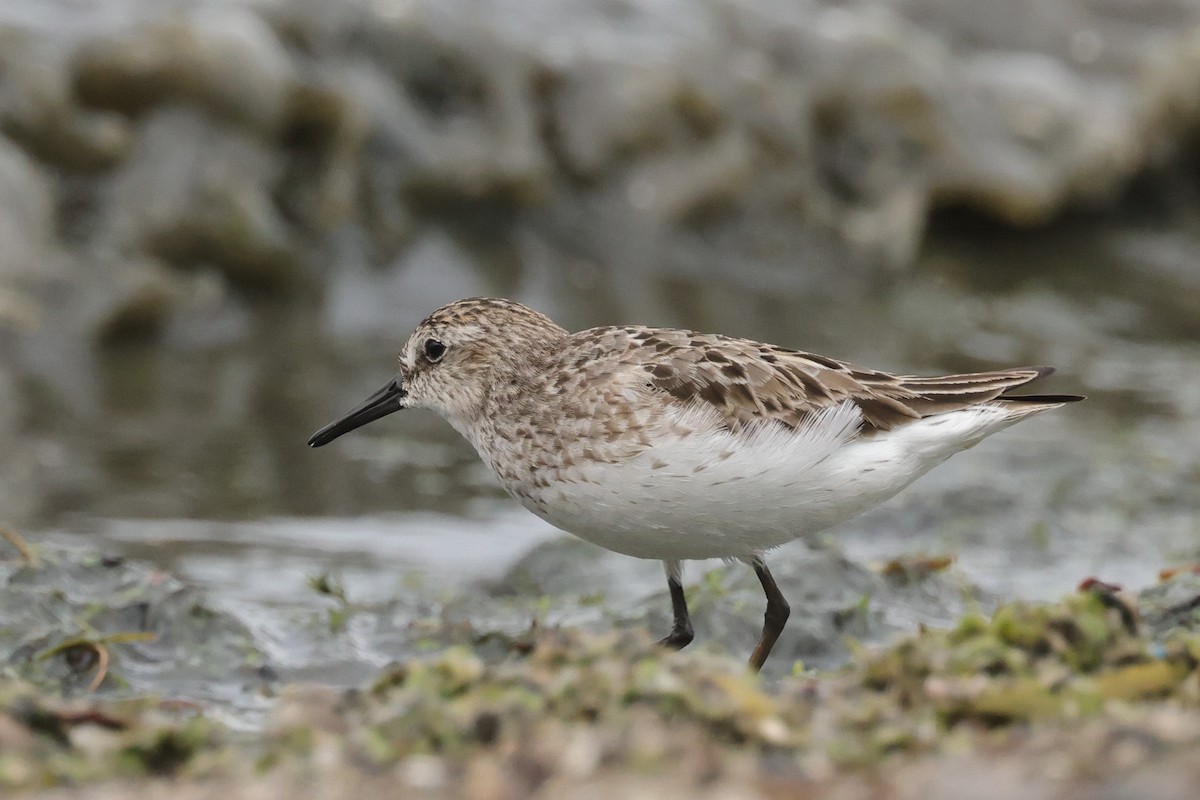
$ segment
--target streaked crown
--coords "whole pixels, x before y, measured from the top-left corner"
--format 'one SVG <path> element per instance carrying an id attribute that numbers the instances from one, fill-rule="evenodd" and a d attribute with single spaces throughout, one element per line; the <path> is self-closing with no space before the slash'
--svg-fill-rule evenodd
<path id="1" fill-rule="evenodd" d="M 496 298 L 470 298 L 450 303 L 436 310 L 418 325 L 400 353 L 400 373 L 409 397 L 407 405 L 435 409 L 458 427 L 461 423 L 477 418 L 491 382 L 502 379 L 507 380 L 527 369 L 538 354 L 551 352 L 568 333 L 543 314 L 511 300 Z"/>

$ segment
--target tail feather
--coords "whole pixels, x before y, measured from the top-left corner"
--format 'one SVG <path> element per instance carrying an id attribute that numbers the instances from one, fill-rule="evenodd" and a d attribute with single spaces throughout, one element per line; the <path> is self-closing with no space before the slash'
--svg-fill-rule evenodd
<path id="1" fill-rule="evenodd" d="M 1001 382 L 1016 385 L 1030 382 L 1054 373 L 1056 368 L 1049 366 L 1031 366 L 999 370 L 938 376 L 905 376 L 900 379 L 905 385 L 938 386 L 945 384 L 972 384 Z"/>
<path id="2" fill-rule="evenodd" d="M 1060 405 L 1084 400 L 1087 397 L 1080 395 L 1010 395 L 1004 394 L 996 399 L 1006 402 L 1011 402 L 1021 404 Z"/>
<path id="3" fill-rule="evenodd" d="M 1031 366 L 986 372 L 927 377 L 917 376 L 899 378 L 903 390 L 911 394 L 901 401 L 921 417 L 945 413 L 983 403 L 994 402 L 1017 406 L 1021 415 L 1085 399 L 1076 395 L 1012 395 L 1007 393 L 1054 372 L 1054 368 L 1047 366 Z"/>

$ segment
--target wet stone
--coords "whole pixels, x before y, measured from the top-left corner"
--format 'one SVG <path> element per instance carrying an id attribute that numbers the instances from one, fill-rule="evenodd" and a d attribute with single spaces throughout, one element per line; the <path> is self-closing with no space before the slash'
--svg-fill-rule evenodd
<path id="1" fill-rule="evenodd" d="M 265 658 L 247 628 L 229 614 L 210 607 L 200 592 L 149 566 L 86 551 L 36 547 L 36 564 L 6 557 L 0 565 L 0 659 L 25 680 L 48 691 L 77 694 L 89 687 L 118 695 L 138 694 L 172 685 L 174 693 L 200 698 L 228 697 L 249 680 Z"/>

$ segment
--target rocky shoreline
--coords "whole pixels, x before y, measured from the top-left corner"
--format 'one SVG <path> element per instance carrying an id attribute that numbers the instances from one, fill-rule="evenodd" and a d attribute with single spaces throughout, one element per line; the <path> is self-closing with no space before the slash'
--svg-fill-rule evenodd
<path id="1" fill-rule="evenodd" d="M 658 4 L 270 2 L 125 0 L 78 12 L 71 3 L 17 0 L 0 13 L 0 233 L 9 244 L 0 256 L 0 324 L 16 331 L 75 317 L 74 334 L 101 341 L 153 334 L 223 291 L 295 292 L 352 263 L 391 265 L 402 260 L 430 225 L 451 224 L 525 252 L 541 247 L 563 260 L 635 272 L 760 270 L 779 264 L 812 270 L 912 264 L 931 209 L 962 206 L 1017 226 L 1044 222 L 1067 209 L 1106 202 L 1134 177 L 1169 161 L 1198 129 L 1200 97 L 1191 80 L 1200 62 L 1200 5 L 1184 0 L 1155 0 L 1132 9 L 1111 1 L 994 8 L 933 0 L 859 4 L 707 2 Z"/>

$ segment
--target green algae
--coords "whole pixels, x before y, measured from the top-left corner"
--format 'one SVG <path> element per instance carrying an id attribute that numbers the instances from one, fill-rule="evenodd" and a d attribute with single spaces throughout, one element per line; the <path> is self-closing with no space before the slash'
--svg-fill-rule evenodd
<path id="1" fill-rule="evenodd" d="M 971 614 L 950 630 L 927 630 L 865 658 L 853 669 L 867 689 L 890 694 L 900 707 L 932 707 L 946 727 L 968 720 L 990 724 L 1070 717 L 1103 712 L 1108 701 L 1127 701 L 1168 695 L 1196 670 L 1195 641 L 1174 633 L 1161 643 L 1131 631 L 1122 612 L 1097 592 L 1080 592 L 1052 605 L 1016 601 L 1000 607 L 989 621 Z"/>
<path id="2" fill-rule="evenodd" d="M 1002 605 L 990 619 L 971 613 L 947 630 L 926 629 L 882 649 L 862 651 L 845 669 L 766 686 L 732 660 L 701 654 L 666 654 L 641 637 L 613 634 L 598 637 L 570 631 L 544 631 L 530 647 L 514 648 L 509 658 L 490 664 L 465 647 L 453 648 L 430 660 L 406 663 L 385 673 L 354 708 L 352 727 L 364 726 L 388 742 L 397 759 L 416 753 L 460 757 L 488 743 L 523 741 L 548 719 L 570 726 L 600 726 L 626 731 L 634 719 L 652 718 L 673 730 L 688 728 L 723 746 L 786 754 L 801 760 L 814 751 L 838 764 L 870 764 L 889 754 L 935 749 L 958 728 L 1007 726 L 1105 716 L 1117 704 L 1183 700 L 1192 708 L 1195 691 L 1183 687 L 1196 683 L 1197 640 L 1176 631 L 1160 642 L 1128 630 L 1120 613 L 1093 592 L 1082 592 L 1052 604 L 1018 602 Z"/>

